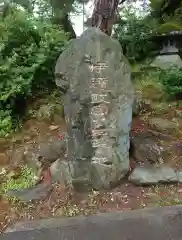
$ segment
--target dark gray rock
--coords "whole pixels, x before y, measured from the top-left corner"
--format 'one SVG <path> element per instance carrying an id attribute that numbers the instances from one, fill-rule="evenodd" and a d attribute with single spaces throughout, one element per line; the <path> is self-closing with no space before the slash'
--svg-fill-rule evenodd
<path id="1" fill-rule="evenodd" d="M 68 139 L 67 138 L 68 152 L 68 159 L 74 184 L 83 182 L 83 186 L 91 183 L 92 187 L 97 189 L 104 188 L 109 188 L 111 184 L 115 183 L 125 176 L 129 169 L 129 132 L 131 127 L 132 115 L 132 108 L 134 93 L 130 78 L 130 67 L 122 52 L 119 42 L 106 35 L 97 28 L 90 28 L 82 34 L 80 38 L 71 41 L 66 50 L 62 53 L 57 62 L 55 71 L 56 83 L 65 93 L 64 100 L 64 110 L 67 127 Z"/>
<path id="2" fill-rule="evenodd" d="M 24 202 L 36 201 L 43 200 L 49 195 L 52 189 L 52 186 L 45 183 L 41 183 L 37 185 L 26 189 L 16 190 L 10 190 L 5 194 L 9 197 L 15 197 L 21 201 Z"/>
<path id="3" fill-rule="evenodd" d="M 152 209 L 136 210 L 113 213 L 102 214 L 86 217 L 82 216 L 71 218 L 58 218 L 35 221 L 21 222 L 10 228 L 1 236 L 1 240 L 48 240 L 52 239 L 57 240 L 98 240 L 102 239 L 109 240 L 155 240 L 181 240 L 182 232 L 182 228 L 181 224 L 182 220 L 182 206 L 174 206 L 170 207 L 165 207 Z"/>
<path id="4" fill-rule="evenodd" d="M 38 170 L 39 169 L 39 165 L 40 161 L 43 165 L 45 169 L 46 168 L 59 158 L 63 158 L 64 155 L 66 151 L 66 144 L 65 140 L 61 140 L 57 138 L 51 138 L 46 141 L 42 142 L 38 144 L 37 143 L 35 144 L 28 145 L 25 147 L 24 154 L 24 160 L 28 165 L 34 169 Z"/>
<path id="5" fill-rule="evenodd" d="M 63 157 L 66 151 L 66 146 L 65 141 L 57 139 L 51 139 L 50 141 L 41 143 L 39 145 L 39 157 L 42 157 L 42 162 L 45 164 L 49 164 L 55 161 L 59 158 Z"/>
<path id="6" fill-rule="evenodd" d="M 144 167 L 146 166 L 139 166 L 134 169 L 129 177 L 129 180 L 135 184 L 140 185 L 156 184 L 161 183 L 173 183 L 178 181 L 176 172 L 171 168 L 167 166 L 162 166 L 158 167 L 152 166 Z"/>
<path id="7" fill-rule="evenodd" d="M 71 170 L 70 169 L 69 162 L 64 160 L 65 159 L 58 159 L 51 165 L 50 169 L 52 178 L 53 181 L 67 184 L 71 185 L 72 183 L 72 176 L 70 174 Z"/>
<path id="8" fill-rule="evenodd" d="M 171 152 L 175 151 L 174 146 L 168 146 L 161 144 L 161 140 L 160 142 L 159 139 L 151 133 L 147 132 L 142 132 L 144 133 L 137 133 L 133 136 L 131 138 L 131 142 L 133 146 L 134 150 L 134 156 L 136 161 L 142 163 L 148 163 L 152 164 L 157 163 L 161 163 L 159 164 L 166 162 L 170 159 L 172 158 Z"/>

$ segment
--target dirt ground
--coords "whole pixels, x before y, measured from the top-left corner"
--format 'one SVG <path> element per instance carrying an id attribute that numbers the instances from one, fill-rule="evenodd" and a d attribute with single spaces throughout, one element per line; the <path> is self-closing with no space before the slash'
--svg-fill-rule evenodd
<path id="1" fill-rule="evenodd" d="M 178 204 L 182 203 L 182 185 L 166 185 L 143 187 L 134 186 L 126 180 L 122 180 L 124 181 L 117 187 L 109 191 L 93 191 L 89 193 L 77 193 L 71 190 L 69 190 L 60 184 L 54 184 L 53 190 L 47 199 L 43 200 L 45 201 L 26 204 L 22 204 L 18 202 L 11 202 L 1 196 L 0 199 L 0 230 L 3 231 L 6 227 L 15 222 L 26 219 L 30 220 L 44 218 L 65 216 L 88 215 L 101 212 L 122 211 L 128 209 L 133 209 Z M 11 148 L 17 147 L 26 143 L 37 142 L 47 138 L 52 135 L 58 137 L 61 141 L 61 133 L 65 131 L 65 122 L 57 115 L 52 122 L 40 122 L 36 120 L 30 120 L 25 123 L 21 131 L 13 136 L 13 138 L 5 140 L 3 139 L 0 140 L 0 152 L 4 152 Z M 132 131 L 148 131 L 148 127 L 147 120 L 152 113 L 147 112 L 141 117 L 136 117 L 133 121 Z M 170 111 L 165 115 L 161 116 L 165 118 L 172 119 L 174 114 Z M 181 164 L 180 158 L 178 157 L 174 158 L 175 163 L 170 164 Z M 174 136 L 174 140 L 179 141 L 180 136 Z"/>

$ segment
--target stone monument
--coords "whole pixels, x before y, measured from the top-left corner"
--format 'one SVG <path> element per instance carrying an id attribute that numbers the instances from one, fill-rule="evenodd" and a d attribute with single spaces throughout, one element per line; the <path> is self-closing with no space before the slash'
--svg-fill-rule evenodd
<path id="1" fill-rule="evenodd" d="M 158 35 L 152 38 L 153 41 L 159 43 L 162 47 L 162 48 L 159 55 L 157 56 L 151 64 L 152 67 L 158 67 L 162 69 L 167 69 L 173 67 L 173 66 L 182 67 L 182 61 L 179 55 L 179 51 L 178 47 L 180 44 L 182 37 L 182 32 L 180 31 L 171 31 L 171 32 L 164 34 Z"/>
<path id="2" fill-rule="evenodd" d="M 64 99 L 64 109 L 67 128 L 68 166 L 67 171 L 70 175 L 69 180 L 75 187 L 86 186 L 86 188 L 103 189 L 109 188 L 118 183 L 126 174 L 129 170 L 129 134 L 131 126 L 132 116 L 132 108 L 134 93 L 130 78 L 130 68 L 128 63 L 122 52 L 122 49 L 118 41 L 108 36 L 96 28 L 89 28 L 79 38 L 70 41 L 65 51 L 60 56 L 55 67 L 56 84 L 65 92 Z"/>

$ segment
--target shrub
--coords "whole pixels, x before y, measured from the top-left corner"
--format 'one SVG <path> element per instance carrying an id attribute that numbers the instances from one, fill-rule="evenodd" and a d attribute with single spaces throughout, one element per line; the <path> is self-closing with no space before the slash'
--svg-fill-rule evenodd
<path id="1" fill-rule="evenodd" d="M 161 70 L 159 77 L 160 82 L 161 81 L 164 86 L 165 91 L 166 91 L 170 98 L 182 98 L 182 69 L 181 69 L 177 67 L 173 67 L 167 70 Z"/>
<path id="2" fill-rule="evenodd" d="M 23 11 L 17 10 L 4 18 L 0 18 L 0 94 L 0 136 L 6 135 L 13 128 L 13 118 L 24 108 L 27 98 L 33 96 L 38 91 L 45 92 L 45 88 L 50 89 L 55 86 L 54 79 L 54 68 L 56 60 L 64 48 L 67 39 L 65 33 L 57 27 L 48 22 L 41 22 L 37 20 Z"/>
<path id="3" fill-rule="evenodd" d="M 157 24 L 155 21 L 150 19 L 138 17 L 135 13 L 130 13 L 126 15 L 126 20 L 124 20 L 124 22 L 119 23 L 115 29 L 115 34 L 113 35 L 117 38 L 121 45 L 124 53 L 129 60 L 130 62 L 141 61 L 153 54 L 152 51 L 156 49 L 156 47 L 154 43 L 150 41 L 150 36 L 152 35 L 152 31 L 153 29 Z"/>
<path id="4" fill-rule="evenodd" d="M 135 86 L 136 92 L 142 94 L 142 98 L 154 102 L 160 102 L 166 98 L 166 96 L 163 85 L 159 80 L 159 71 L 156 70 L 156 72 L 152 71 L 148 71 L 147 75 L 145 72 L 143 75 L 138 76 L 134 82 Z"/>

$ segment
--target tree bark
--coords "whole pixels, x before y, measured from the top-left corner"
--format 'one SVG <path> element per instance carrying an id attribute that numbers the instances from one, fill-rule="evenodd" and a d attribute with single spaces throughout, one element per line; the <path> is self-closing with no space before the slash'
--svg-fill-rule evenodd
<path id="1" fill-rule="evenodd" d="M 117 13 L 119 2 L 119 0 L 95 0 L 94 3 L 94 8 L 92 16 L 92 26 L 100 28 L 100 30 L 110 36 L 112 33 L 112 29 L 117 19 Z"/>
<path id="2" fill-rule="evenodd" d="M 61 18 L 57 17 L 56 16 L 52 18 L 52 22 L 55 24 L 62 26 L 65 32 L 69 34 L 69 39 L 76 38 L 76 34 L 71 23 L 70 18 L 69 20 L 69 16 L 70 15 L 66 14 Z"/>

